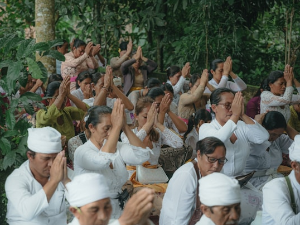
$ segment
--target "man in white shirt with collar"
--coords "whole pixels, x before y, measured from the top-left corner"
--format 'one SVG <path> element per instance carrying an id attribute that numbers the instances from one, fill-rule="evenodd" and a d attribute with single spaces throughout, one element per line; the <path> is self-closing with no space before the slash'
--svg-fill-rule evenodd
<path id="1" fill-rule="evenodd" d="M 199 194 L 201 205 L 201 211 L 204 213 L 200 220 L 196 225 L 224 225 L 226 224 L 237 225 L 238 223 L 241 212 L 240 204 L 241 200 L 240 186 L 237 180 L 229 177 L 221 173 L 215 172 L 199 180 Z"/>
<path id="2" fill-rule="evenodd" d="M 76 176 L 72 181 L 67 184 L 68 193 L 67 198 L 70 204 L 70 211 L 74 214 L 75 218 L 69 225 L 111 225 L 152 225 L 153 223 L 147 219 L 152 209 L 154 197 L 154 191 L 151 189 L 145 188 L 134 194 L 126 204 L 122 216 L 117 220 L 109 220 L 112 212 L 112 207 L 109 196 L 110 196 L 110 191 L 103 175 L 94 173 L 87 173 Z"/>
<path id="3" fill-rule="evenodd" d="M 28 140 L 27 144 L 28 148 L 27 154 L 28 160 L 22 164 L 19 168 L 14 170 L 11 175 L 7 178 L 5 185 L 6 195 L 8 199 L 7 212 L 7 222 L 11 225 L 62 225 L 67 224 L 65 197 L 65 190 L 64 185 L 70 181 L 67 175 L 66 158 L 62 150 L 61 135 L 58 131 L 50 127 L 42 128 L 28 128 Z"/>
<path id="4" fill-rule="evenodd" d="M 291 186 L 291 192 L 289 191 L 288 182 L 285 178 L 278 178 L 274 179 L 265 185 L 263 189 L 263 208 L 262 221 L 264 225 L 300 225 L 300 135 L 296 135 L 293 143 L 289 149 L 289 155 L 291 162 L 292 171 L 288 177 L 287 177 L 290 182 Z M 294 198 L 295 207 L 292 207 L 292 194 Z"/>

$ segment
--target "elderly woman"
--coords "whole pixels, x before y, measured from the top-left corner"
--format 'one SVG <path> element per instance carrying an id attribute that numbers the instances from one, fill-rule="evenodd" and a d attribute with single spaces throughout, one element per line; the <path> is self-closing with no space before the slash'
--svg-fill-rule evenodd
<path id="1" fill-rule="evenodd" d="M 142 52 L 142 48 L 139 46 L 136 52 L 133 56 L 132 59 L 126 61 L 121 65 L 121 69 L 124 79 L 124 94 L 127 95 L 132 91 L 137 90 L 141 90 L 146 84 L 148 78 L 148 74 L 152 72 L 157 68 L 157 64 L 153 61 L 143 56 Z"/>
<path id="2" fill-rule="evenodd" d="M 71 87 L 70 85 L 71 91 L 72 91 L 76 89 L 76 79 L 79 73 L 85 71 L 89 69 L 97 69 L 99 66 L 97 61 L 94 57 L 100 50 L 100 45 L 95 45 L 97 46 L 93 47 L 93 43 L 90 42 L 87 44 L 83 41 L 79 39 L 75 39 L 73 47 L 71 52 L 65 54 L 65 60 L 66 61 L 62 62 L 61 69 L 61 73 L 63 78 L 64 78 L 69 75 L 71 76 Z"/>
<path id="3" fill-rule="evenodd" d="M 215 137 L 209 137 L 197 142 L 196 148 L 197 150 L 197 160 L 185 164 L 176 171 L 170 180 L 163 200 L 159 223 L 161 225 L 168 225 L 172 224 L 177 225 L 188 225 L 192 217 L 193 224 L 200 220 L 199 219 L 201 215 L 200 208 L 200 204 L 198 196 L 199 185 L 198 180 L 205 176 L 214 172 L 220 172 L 227 161 L 225 156 L 226 150 L 224 143 Z M 197 214 L 199 216 L 192 216 Z"/>
<path id="4" fill-rule="evenodd" d="M 272 71 L 266 80 L 264 90 L 261 94 L 261 98 L 260 113 L 264 113 L 268 111 L 277 111 L 281 113 L 285 118 L 287 122 L 290 118 L 291 114 L 289 104 L 300 103 L 300 95 L 293 95 L 294 88 L 293 87 L 293 80 L 296 86 L 298 93 L 300 89 L 300 84 L 294 77 L 293 68 L 286 64 L 284 72 L 280 71 Z"/>
<path id="5" fill-rule="evenodd" d="M 112 206 L 113 210 L 111 218 L 118 219 L 122 213 L 121 204 L 122 206 L 124 200 L 118 199 L 118 193 L 122 193 L 122 187 L 126 182 L 128 178 L 128 173 L 124 164 L 129 164 L 140 165 L 149 159 L 151 151 L 131 130 L 125 122 L 124 113 L 124 106 L 119 98 L 114 105 L 113 110 L 106 106 L 95 106 L 90 110 L 86 120 L 86 128 L 90 130 L 91 135 L 89 140 L 75 151 L 74 160 L 74 168 L 75 176 L 85 173 L 99 173 L 104 176 L 109 187 Z M 125 133 L 129 141 L 129 145 L 118 141 L 121 129 Z"/>
<path id="6" fill-rule="evenodd" d="M 202 73 L 201 77 L 197 74 L 195 74 L 191 77 L 190 82 L 190 91 L 181 95 L 180 98 L 178 106 L 178 115 L 187 125 L 189 117 L 199 109 L 204 108 L 205 108 L 207 101 L 209 100 L 210 94 L 203 94 L 204 90 L 206 86 L 211 90 L 213 91 L 215 88 L 211 86 L 208 82 L 208 74 L 206 68 Z"/>
<path id="7" fill-rule="evenodd" d="M 244 81 L 235 74 L 232 70 L 232 60 L 230 56 L 229 55 L 224 63 L 224 61 L 220 59 L 216 59 L 211 62 L 211 65 L 209 73 L 212 78 L 209 82 L 213 87 L 217 88 L 221 88 L 225 87 L 232 90 L 233 91 L 241 91 L 246 90 L 247 86 Z M 212 91 L 207 88 L 204 93 L 212 93 L 210 92 Z M 230 75 L 234 82 L 230 81 L 228 81 Z"/>
<path id="8" fill-rule="evenodd" d="M 67 140 L 75 136 L 75 132 L 73 122 L 73 120 L 83 120 L 84 115 L 88 108 L 87 105 L 74 96 L 70 94 L 70 77 L 68 76 L 60 83 L 59 81 L 55 81 L 49 84 L 47 88 L 46 97 L 48 97 L 49 107 L 48 105 L 47 110 L 41 109 L 37 112 L 36 117 L 36 126 L 37 128 L 41 127 L 50 126 L 58 130 L 61 134 L 66 136 Z M 68 99 L 72 101 L 77 107 L 64 107 Z"/>

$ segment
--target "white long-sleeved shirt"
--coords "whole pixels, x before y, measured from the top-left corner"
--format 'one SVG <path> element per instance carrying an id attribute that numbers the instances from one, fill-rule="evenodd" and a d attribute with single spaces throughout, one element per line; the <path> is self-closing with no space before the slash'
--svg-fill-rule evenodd
<path id="1" fill-rule="evenodd" d="M 282 174 L 276 172 L 278 168 L 282 162 L 283 158 L 282 157 L 282 153 L 288 154 L 289 153 L 288 149 L 294 141 L 287 135 L 283 134 L 272 142 L 266 141 L 261 144 L 256 144 L 250 143 L 250 154 L 247 160 L 246 165 L 244 172 L 246 174 L 255 171 L 257 172 L 266 171 L 266 175 L 264 176 L 255 177 L 251 178 L 250 183 L 257 188 L 260 188 L 264 183 L 273 178 L 282 176 Z"/>
<path id="2" fill-rule="evenodd" d="M 161 212 L 159 222 L 160 225 L 187 225 L 189 222 L 194 211 L 196 207 L 197 187 L 198 181 L 196 172 L 193 163 L 190 162 L 185 164 L 176 170 L 169 182 L 166 192 L 163 199 Z"/>
<path id="3" fill-rule="evenodd" d="M 74 168 L 75 176 L 86 173 L 99 173 L 104 176 L 109 187 L 110 192 L 110 196 L 112 204 L 113 210 L 111 217 L 113 219 L 118 219 L 122 212 L 117 199 L 115 199 L 118 193 L 121 193 L 121 188 L 126 182 L 128 177 L 128 173 L 124 164 L 139 165 L 150 159 L 149 158 L 152 151 L 148 148 L 144 149 L 139 147 L 132 146 L 132 145 L 120 142 L 117 143 L 117 148 L 115 153 L 111 153 L 103 152 L 99 149 L 89 140 L 87 142 L 76 149 L 74 156 Z M 109 168 L 112 163 L 113 169 Z M 106 144 L 104 142 L 103 146 Z"/>
<path id="4" fill-rule="evenodd" d="M 262 224 L 267 225 L 300 225 L 300 185 L 296 179 L 294 170 L 292 171 L 289 176 L 291 183 L 292 188 L 294 193 L 295 201 L 297 208 L 296 215 L 293 211 L 291 205 L 291 199 L 290 194 L 285 178 L 278 178 L 274 179 L 265 185 L 263 189 L 263 205 Z"/>
<path id="5" fill-rule="evenodd" d="M 215 118 L 211 123 L 206 123 L 201 126 L 199 130 L 199 140 L 212 136 L 217 138 L 224 142 L 226 149 L 226 157 L 228 161 L 223 167 L 222 172 L 229 176 L 234 176 L 241 175 L 245 167 L 247 158 L 248 158 L 250 152 L 250 148 L 249 143 L 253 143 L 260 144 L 269 139 L 269 134 L 266 129 L 259 124 L 255 122 L 255 124 L 246 124 L 242 121 L 240 121 L 236 124 L 230 119 L 226 122 L 224 126 L 221 126 Z M 233 133 L 236 135 L 237 139 L 234 144 L 230 142 L 230 138 Z"/>
<path id="6" fill-rule="evenodd" d="M 161 150 L 161 146 L 163 145 L 167 145 L 174 148 L 179 148 L 183 146 L 183 142 L 181 138 L 173 132 L 171 131 L 167 128 L 166 127 L 162 133 L 159 129 L 156 129 L 159 134 L 159 138 L 157 142 L 152 142 L 153 147 L 152 150 L 154 154 L 150 156 L 149 160 L 148 160 L 151 165 L 157 165 Z M 147 135 L 146 131 L 143 129 L 139 130 L 136 128 L 132 130 L 141 141 L 144 141 Z M 121 139 L 123 143 L 129 143 L 129 141 L 127 137 L 124 132 L 121 135 Z"/>
<path id="7" fill-rule="evenodd" d="M 182 76 L 181 75 L 178 81 L 175 85 L 172 85 L 172 84 L 170 80 L 167 81 L 167 83 L 171 84 L 173 88 L 174 93 L 173 102 L 177 105 L 178 105 L 180 97 L 180 94 L 178 93 L 182 92 L 183 94 L 183 87 L 185 83 L 185 81 L 186 79 Z"/>
<path id="8" fill-rule="evenodd" d="M 223 75 L 219 83 L 216 82 L 214 78 L 212 78 L 209 82 L 213 87 L 218 88 L 225 88 L 225 87 L 232 90 L 233 91 L 242 91 L 246 89 L 247 87 L 246 83 L 240 78 L 238 77 L 232 80 L 235 82 L 229 81 L 228 80 L 228 76 Z M 207 87 L 204 92 L 205 93 L 211 93 L 211 92 Z"/>
<path id="9" fill-rule="evenodd" d="M 195 224 L 198 225 L 215 225 L 215 223 L 209 218 L 204 215 L 203 215 L 198 223 Z"/>
<path id="10" fill-rule="evenodd" d="M 82 88 L 78 88 L 78 89 L 72 91 L 71 94 L 76 97 L 80 100 L 83 101 L 84 99 L 84 95 L 81 89 Z M 71 105 L 75 107 L 77 106 L 71 101 L 70 100 Z"/>
<path id="11" fill-rule="evenodd" d="M 120 225 L 119 220 L 113 219 L 109 220 L 109 221 L 108 225 Z M 72 221 L 72 222 L 67 225 L 80 225 L 80 224 L 77 218 L 75 217 Z"/>
<path id="12" fill-rule="evenodd" d="M 288 122 L 291 115 L 289 104 L 300 103 L 300 95 L 293 95 L 293 91 L 294 89 L 291 85 L 290 87 L 286 87 L 285 93 L 281 96 L 274 95 L 272 92 L 268 91 L 262 91 L 261 96 L 260 113 L 264 113 L 268 111 L 277 111 L 281 113 L 282 113 L 286 120 Z M 299 94 L 300 89 L 299 86 L 297 89 Z"/>
<path id="13" fill-rule="evenodd" d="M 65 189 L 62 183 L 59 183 L 53 195 L 48 203 L 46 194 L 41 184 L 36 180 L 31 172 L 29 165 L 29 161 L 27 160 L 6 179 L 5 187 L 6 195 L 8 199 L 7 212 L 7 222 L 11 225 L 62 225 L 67 224 L 65 196 Z"/>

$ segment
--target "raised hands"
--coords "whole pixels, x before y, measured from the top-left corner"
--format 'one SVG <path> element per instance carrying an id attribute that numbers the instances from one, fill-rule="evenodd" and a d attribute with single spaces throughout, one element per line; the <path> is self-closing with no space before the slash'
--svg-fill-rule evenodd
<path id="1" fill-rule="evenodd" d="M 70 76 L 67 76 L 61 83 L 59 89 L 59 95 L 61 95 L 63 97 L 68 96 L 70 93 Z"/>
<path id="2" fill-rule="evenodd" d="M 141 60 L 142 54 L 142 50 L 141 46 L 139 46 L 134 56 L 134 57 L 136 60 L 137 62 L 140 58 Z"/>
<path id="3" fill-rule="evenodd" d="M 100 52 L 101 48 L 100 44 L 96 44 L 98 45 L 92 47 L 92 56 L 94 56 Z"/>
<path id="4" fill-rule="evenodd" d="M 292 84 L 294 77 L 293 71 L 293 67 L 291 67 L 291 66 L 287 64 L 285 67 L 284 74 L 284 79 L 285 79 L 287 83 L 286 86 L 292 86 Z"/>
<path id="5" fill-rule="evenodd" d="M 119 219 L 119 223 L 123 225 L 133 225 L 138 224 L 143 225 L 147 224 L 147 221 L 150 214 L 153 206 L 154 196 L 154 190 L 152 189 L 147 188 L 143 188 L 131 197 L 128 201 L 120 218 Z"/>
<path id="6" fill-rule="evenodd" d="M 50 179 L 56 183 L 58 183 L 60 182 L 68 179 L 66 172 L 66 162 L 65 151 L 60 151 L 62 152 L 58 153 L 51 166 L 50 173 Z"/>
<path id="7" fill-rule="evenodd" d="M 129 55 L 130 55 L 130 52 L 131 54 L 133 43 L 132 45 L 132 40 L 130 40 L 127 45 L 127 47 L 126 54 Z"/>
<path id="8" fill-rule="evenodd" d="M 208 70 L 206 69 L 204 69 L 201 76 L 200 80 L 200 84 L 203 88 L 204 87 L 207 85 L 208 81 L 209 73 L 208 75 Z"/>
<path id="9" fill-rule="evenodd" d="M 103 87 L 107 89 L 109 89 L 111 86 L 113 78 L 112 73 L 112 68 L 109 66 L 106 67 L 106 72 L 104 78 L 104 85 Z"/>
<path id="10" fill-rule="evenodd" d="M 120 131 L 122 128 L 124 124 L 124 105 L 122 103 L 121 99 L 117 99 L 114 104 L 113 110 L 112 111 L 111 118 L 112 128 Z"/>
<path id="11" fill-rule="evenodd" d="M 166 94 L 162 99 L 162 100 L 159 107 L 160 108 L 160 112 L 164 113 L 164 114 L 169 112 L 171 103 L 171 101 L 172 103 L 171 98 L 169 94 Z"/>
<path id="12" fill-rule="evenodd" d="M 242 115 L 244 106 L 243 103 L 243 97 L 241 92 L 238 92 L 236 93 L 231 106 L 232 116 L 235 117 L 236 121 L 237 123 L 237 121 Z"/>
<path id="13" fill-rule="evenodd" d="M 182 69 L 182 76 L 185 78 L 190 75 L 190 64 L 188 61 Z"/>
<path id="14" fill-rule="evenodd" d="M 232 70 L 232 60 L 230 56 L 228 56 L 224 63 L 223 70 L 223 74 L 226 76 L 228 76 Z"/>
<path id="15" fill-rule="evenodd" d="M 90 42 L 86 45 L 85 49 L 85 53 L 90 56 L 92 56 L 93 44 L 94 43 Z"/>
<path id="16" fill-rule="evenodd" d="M 144 125 L 143 128 L 146 132 L 148 134 L 153 127 L 154 125 L 155 119 L 157 116 L 157 114 L 156 103 L 152 103 L 152 104 L 147 114 L 147 121 Z"/>

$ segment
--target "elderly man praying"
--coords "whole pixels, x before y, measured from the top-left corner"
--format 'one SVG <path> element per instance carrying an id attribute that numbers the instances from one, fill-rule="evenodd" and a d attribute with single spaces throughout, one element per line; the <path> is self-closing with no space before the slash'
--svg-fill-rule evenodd
<path id="1" fill-rule="evenodd" d="M 241 212 L 240 204 L 241 200 L 240 187 L 237 180 L 229 177 L 221 173 L 215 172 L 199 180 L 199 194 L 201 205 L 201 210 L 204 214 L 196 225 L 225 225 L 229 224 L 233 225 L 237 225 L 238 223 Z"/>
<path id="2" fill-rule="evenodd" d="M 7 222 L 11 225 L 67 225 L 65 197 L 65 184 L 70 181 L 67 175 L 66 160 L 65 154 L 62 150 L 61 135 L 58 131 L 50 127 L 42 128 L 28 128 L 28 140 L 27 144 L 28 148 L 27 154 L 28 160 L 22 164 L 19 168 L 14 170 L 11 175 L 7 178 L 5 185 L 6 195 L 8 199 L 7 212 Z"/>

